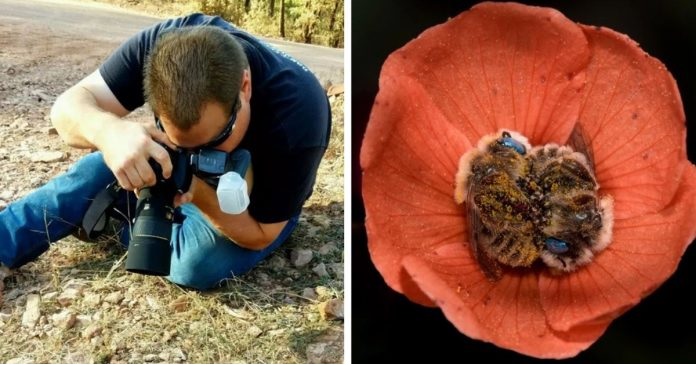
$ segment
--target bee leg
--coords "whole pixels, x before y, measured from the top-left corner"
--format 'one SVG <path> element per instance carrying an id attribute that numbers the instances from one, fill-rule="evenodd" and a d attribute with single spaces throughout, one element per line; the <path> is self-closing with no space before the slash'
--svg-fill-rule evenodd
<path id="1" fill-rule="evenodd" d="M 482 271 L 486 277 L 490 282 L 494 282 L 499 281 L 502 276 L 502 268 L 498 261 L 487 254 L 481 250 L 476 251 L 477 260 L 480 266 Z"/>

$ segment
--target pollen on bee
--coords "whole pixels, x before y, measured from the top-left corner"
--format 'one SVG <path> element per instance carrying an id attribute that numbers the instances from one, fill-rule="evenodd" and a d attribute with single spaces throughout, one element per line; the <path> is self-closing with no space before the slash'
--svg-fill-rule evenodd
<path id="1" fill-rule="evenodd" d="M 582 149 L 589 145 L 583 141 L 576 146 L 562 146 L 551 144 L 532 147 L 524 136 L 514 131 L 502 130 L 497 133 L 482 137 L 475 148 L 465 153 L 460 159 L 455 179 L 455 202 L 466 205 L 469 222 L 470 241 L 473 252 L 486 274 L 500 272 L 499 265 L 513 267 L 531 267 L 534 262 L 541 261 L 556 272 L 569 272 L 591 261 L 595 254 L 604 249 L 611 242 L 613 223 L 613 199 L 607 195 L 600 196 L 590 152 Z M 577 127 L 568 141 L 577 141 L 582 138 L 582 131 Z M 563 248 L 548 246 L 550 242 L 560 242 Z"/>
<path id="2" fill-rule="evenodd" d="M 480 153 L 477 149 L 473 149 L 466 153 L 460 158 L 458 171 L 455 177 L 455 201 L 459 204 L 464 203 L 467 197 L 467 191 L 466 187 L 468 184 L 468 179 L 471 169 L 471 163 L 472 159 L 476 157 Z"/>

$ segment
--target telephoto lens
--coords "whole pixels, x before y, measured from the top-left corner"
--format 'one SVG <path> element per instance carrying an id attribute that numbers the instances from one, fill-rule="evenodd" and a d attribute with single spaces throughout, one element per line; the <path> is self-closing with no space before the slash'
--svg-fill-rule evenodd
<path id="1" fill-rule="evenodd" d="M 173 201 L 175 189 L 164 189 L 161 183 L 153 187 L 142 189 L 139 194 L 139 198 L 136 207 L 136 218 L 132 228 L 132 234 L 128 249 L 126 264 L 126 270 L 141 274 L 163 276 L 169 275 L 170 267 L 170 241 L 174 214 Z"/>
<path id="2" fill-rule="evenodd" d="M 187 154 L 182 151 L 168 150 L 173 165 L 172 176 L 168 179 L 163 179 L 160 166 L 155 161 L 149 161 L 157 177 L 157 184 L 140 190 L 135 213 L 135 220 L 133 224 L 126 262 L 126 271 L 148 275 L 169 276 L 171 255 L 170 243 L 174 216 L 174 196 L 189 189 L 192 176 Z"/>

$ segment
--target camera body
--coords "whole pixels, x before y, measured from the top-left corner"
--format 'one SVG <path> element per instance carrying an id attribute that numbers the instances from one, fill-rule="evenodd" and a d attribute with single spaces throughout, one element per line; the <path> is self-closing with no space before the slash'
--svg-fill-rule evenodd
<path id="1" fill-rule="evenodd" d="M 250 155 L 247 150 L 239 149 L 229 154 L 221 151 L 204 149 L 194 153 L 181 150 L 171 150 L 165 146 L 172 162 L 172 176 L 168 179 L 164 179 L 159 164 L 151 160 L 150 164 L 158 178 L 156 184 L 140 190 L 136 208 L 126 263 L 126 270 L 142 274 L 164 276 L 169 275 L 170 267 L 170 242 L 174 217 L 174 207 L 173 202 L 176 194 L 188 191 L 194 174 L 211 185 L 215 185 L 220 176 L 230 171 L 237 171 L 243 176 L 250 163 Z"/>

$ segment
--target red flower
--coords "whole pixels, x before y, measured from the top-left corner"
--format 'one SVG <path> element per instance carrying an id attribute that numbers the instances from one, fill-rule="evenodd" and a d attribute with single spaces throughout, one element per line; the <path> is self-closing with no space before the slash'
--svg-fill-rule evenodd
<path id="1" fill-rule="evenodd" d="M 439 26 L 431 28 L 388 58 L 381 71 L 380 86 L 364 139 L 361 157 L 367 233 L 372 260 L 389 286 L 421 305 L 439 306 L 450 321 L 465 335 L 536 357 L 561 358 L 574 356 L 597 340 L 613 320 L 661 285 L 675 270 L 683 253 L 696 234 L 696 168 L 685 158 L 685 117 L 676 84 L 662 63 L 646 54 L 630 38 L 606 28 L 577 25 L 555 10 L 508 3 L 483 3 Z M 544 269 L 505 272 L 499 281 L 488 281 L 469 248 L 466 208 L 453 200 L 459 157 L 476 146 L 481 137 L 504 128 L 522 132 L 532 145 L 565 144 L 577 122 L 589 137 L 600 194 L 614 197 L 613 241 L 588 264 L 569 274 L 553 275 Z"/>

